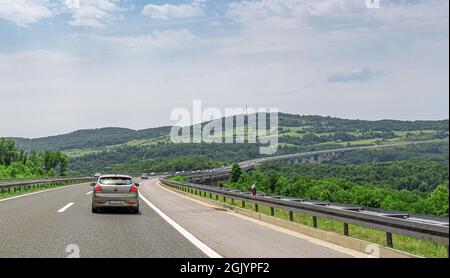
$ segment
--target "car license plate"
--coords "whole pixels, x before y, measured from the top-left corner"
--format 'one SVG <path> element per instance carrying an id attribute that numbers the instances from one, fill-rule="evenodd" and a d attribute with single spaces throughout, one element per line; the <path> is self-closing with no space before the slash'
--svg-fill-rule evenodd
<path id="1" fill-rule="evenodd" d="M 122 201 L 108 201 L 108 204 L 111 205 L 117 205 L 115 206 L 119 205 L 121 205 L 119 206 L 126 204 Z"/>

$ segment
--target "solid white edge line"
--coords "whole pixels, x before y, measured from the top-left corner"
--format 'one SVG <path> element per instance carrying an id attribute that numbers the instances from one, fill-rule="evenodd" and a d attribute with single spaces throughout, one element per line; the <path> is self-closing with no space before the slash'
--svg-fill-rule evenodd
<path id="1" fill-rule="evenodd" d="M 70 203 L 69 203 L 65 206 L 61 208 L 61 209 L 56 212 L 61 213 L 62 213 L 72 206 L 73 205 L 75 204 L 72 202 Z"/>
<path id="2" fill-rule="evenodd" d="M 194 245 L 210 258 L 222 258 L 222 256 L 220 255 L 208 246 L 199 240 L 189 232 L 178 224 L 148 200 L 139 192 L 139 195 L 141 199 L 167 222 L 187 239 Z"/>
<path id="3" fill-rule="evenodd" d="M 12 200 L 29 196 L 39 194 L 48 192 L 58 190 L 69 188 L 77 186 L 86 185 L 84 184 L 76 184 L 72 185 L 65 186 L 49 189 L 38 191 L 21 195 L 11 197 L 3 199 L 0 199 L 0 203 L 1 202 Z"/>

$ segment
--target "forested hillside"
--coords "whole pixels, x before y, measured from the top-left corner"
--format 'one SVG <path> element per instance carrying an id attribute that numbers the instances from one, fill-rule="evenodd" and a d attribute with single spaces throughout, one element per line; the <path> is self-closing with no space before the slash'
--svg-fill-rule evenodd
<path id="1" fill-rule="evenodd" d="M 58 175 L 63 176 L 67 173 L 68 167 L 68 160 L 66 155 L 60 152 L 48 150 L 37 152 L 33 151 L 28 153 L 16 146 L 15 142 L 9 139 L 0 138 L 0 178 L 25 178 L 29 177 L 52 176 Z"/>
<path id="2" fill-rule="evenodd" d="M 178 157 L 197 158 L 195 163 L 184 163 L 179 168 L 183 170 L 197 169 L 202 166 L 214 165 L 211 161 L 217 161 L 221 163 L 231 163 L 248 159 L 260 157 L 258 144 L 175 144 L 171 142 L 169 137 L 170 127 L 162 127 L 137 131 L 120 128 L 105 128 L 93 130 L 81 130 L 69 134 L 35 139 L 14 138 L 18 145 L 27 151 L 34 150 L 41 150 L 49 148 L 62 151 L 69 156 L 71 170 L 87 174 L 100 171 L 130 169 L 129 165 L 135 166 L 137 172 L 160 169 L 160 159 L 174 159 Z M 354 154 L 349 154 L 342 158 L 339 162 L 348 161 L 354 162 L 371 160 L 372 162 L 414 159 L 433 156 L 436 151 L 442 159 L 442 145 L 448 146 L 448 134 L 449 124 L 448 120 L 436 121 L 397 121 L 393 120 L 373 121 L 349 120 L 336 118 L 316 116 L 304 116 L 279 113 L 279 146 L 277 154 L 283 154 L 307 151 L 328 149 L 352 146 L 361 146 L 387 144 L 399 144 L 411 142 L 426 142 L 440 144 L 439 148 L 432 151 L 426 146 L 427 152 L 420 153 L 420 148 L 414 148 L 415 153 L 411 153 L 411 149 L 403 148 L 396 152 L 388 152 L 383 151 L 370 153 L 366 158 L 362 157 L 368 153 Z M 236 129 L 236 135 L 243 131 L 245 127 L 239 125 Z M 175 167 L 168 167 L 167 170 L 171 170 Z"/>
<path id="3" fill-rule="evenodd" d="M 389 188 L 397 190 L 415 190 L 426 193 L 432 192 L 439 185 L 448 182 L 449 178 L 449 161 L 439 162 L 431 160 L 403 160 L 397 161 L 377 163 L 351 164 L 335 164 L 331 162 L 320 164 L 295 164 L 275 163 L 265 164 L 261 166 L 260 170 L 270 175 L 284 175 L 288 177 L 292 177 L 298 175 L 311 179 L 327 179 L 332 178 L 341 179 L 361 185 Z"/>
<path id="4" fill-rule="evenodd" d="M 236 180 L 223 183 L 228 187 L 246 189 L 254 182 L 260 191 L 269 193 L 391 209 L 442 215 L 448 215 L 448 193 L 449 165 L 448 120 L 438 121 L 371 121 L 349 120 L 328 117 L 279 114 L 279 147 L 276 155 L 355 146 L 383 145 L 387 144 L 399 146 L 388 148 L 352 151 L 324 164 L 305 164 L 289 165 L 281 163 L 266 164 L 251 173 L 245 173 Z M 250 159 L 261 157 L 258 144 L 174 144 L 169 139 L 170 126 L 137 131 L 120 128 L 109 128 L 77 131 L 69 134 L 36 139 L 14 139 L 17 145 L 12 140 L 2 139 L 0 147 L 0 176 L 15 177 L 64 174 L 70 169 L 72 173 L 91 174 L 95 172 L 136 173 L 193 170 L 219 167 Z M 235 136 L 245 130 L 245 126 L 236 126 Z M 46 149 L 62 150 L 64 154 L 57 151 L 42 151 Z M 229 133 L 225 136 L 234 136 Z"/>
<path id="5" fill-rule="evenodd" d="M 46 149 L 61 150 L 80 149 L 101 147 L 106 146 L 124 143 L 132 140 L 147 139 L 169 134 L 170 127 L 160 127 L 158 128 L 154 128 L 136 131 L 134 130 L 123 128 L 106 128 L 87 130 L 80 130 L 67 134 L 35 139 L 13 138 L 20 148 L 30 151 L 32 150 L 39 151 Z"/>
<path id="6" fill-rule="evenodd" d="M 292 165 L 281 163 L 272 163 L 266 164 L 251 172 L 242 174 L 237 180 L 223 182 L 222 186 L 234 189 L 247 190 L 253 184 L 257 185 L 258 192 L 347 204 L 352 204 L 375 208 L 380 208 L 444 216 L 448 216 L 449 202 L 448 162 L 444 164 L 427 161 L 400 161 L 402 162 L 373 163 L 358 165 L 335 165 L 331 164 L 315 165 L 302 164 Z"/>

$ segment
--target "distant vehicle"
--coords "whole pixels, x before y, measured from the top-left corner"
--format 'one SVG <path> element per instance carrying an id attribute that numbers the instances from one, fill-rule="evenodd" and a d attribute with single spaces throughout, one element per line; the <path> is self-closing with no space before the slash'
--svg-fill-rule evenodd
<path id="1" fill-rule="evenodd" d="M 157 174 L 153 172 L 149 175 L 154 176 Z"/>
<path id="2" fill-rule="evenodd" d="M 141 175 L 141 179 L 148 179 L 148 174 L 144 173 Z"/>
<path id="3" fill-rule="evenodd" d="M 94 174 L 94 177 L 98 179 L 101 175 L 102 177 L 102 174 L 101 173 L 98 173 Z"/>
<path id="4" fill-rule="evenodd" d="M 139 185 L 138 183 L 133 183 L 131 176 L 121 175 L 101 175 L 96 183 L 90 184 L 93 188 L 92 207 L 92 213 L 98 213 L 100 209 L 111 208 L 130 208 L 134 214 L 139 213 L 139 195 L 138 191 Z"/>

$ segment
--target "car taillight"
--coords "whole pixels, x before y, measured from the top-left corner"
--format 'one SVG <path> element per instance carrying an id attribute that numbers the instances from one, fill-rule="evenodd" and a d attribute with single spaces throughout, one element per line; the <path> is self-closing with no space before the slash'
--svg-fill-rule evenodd
<path id="1" fill-rule="evenodd" d="M 94 188 L 94 192 L 102 192 L 102 190 L 103 190 L 101 185 L 97 184 Z"/>
<path id="2" fill-rule="evenodd" d="M 130 192 L 138 192 L 138 187 L 134 185 L 132 185 L 130 189 Z"/>

